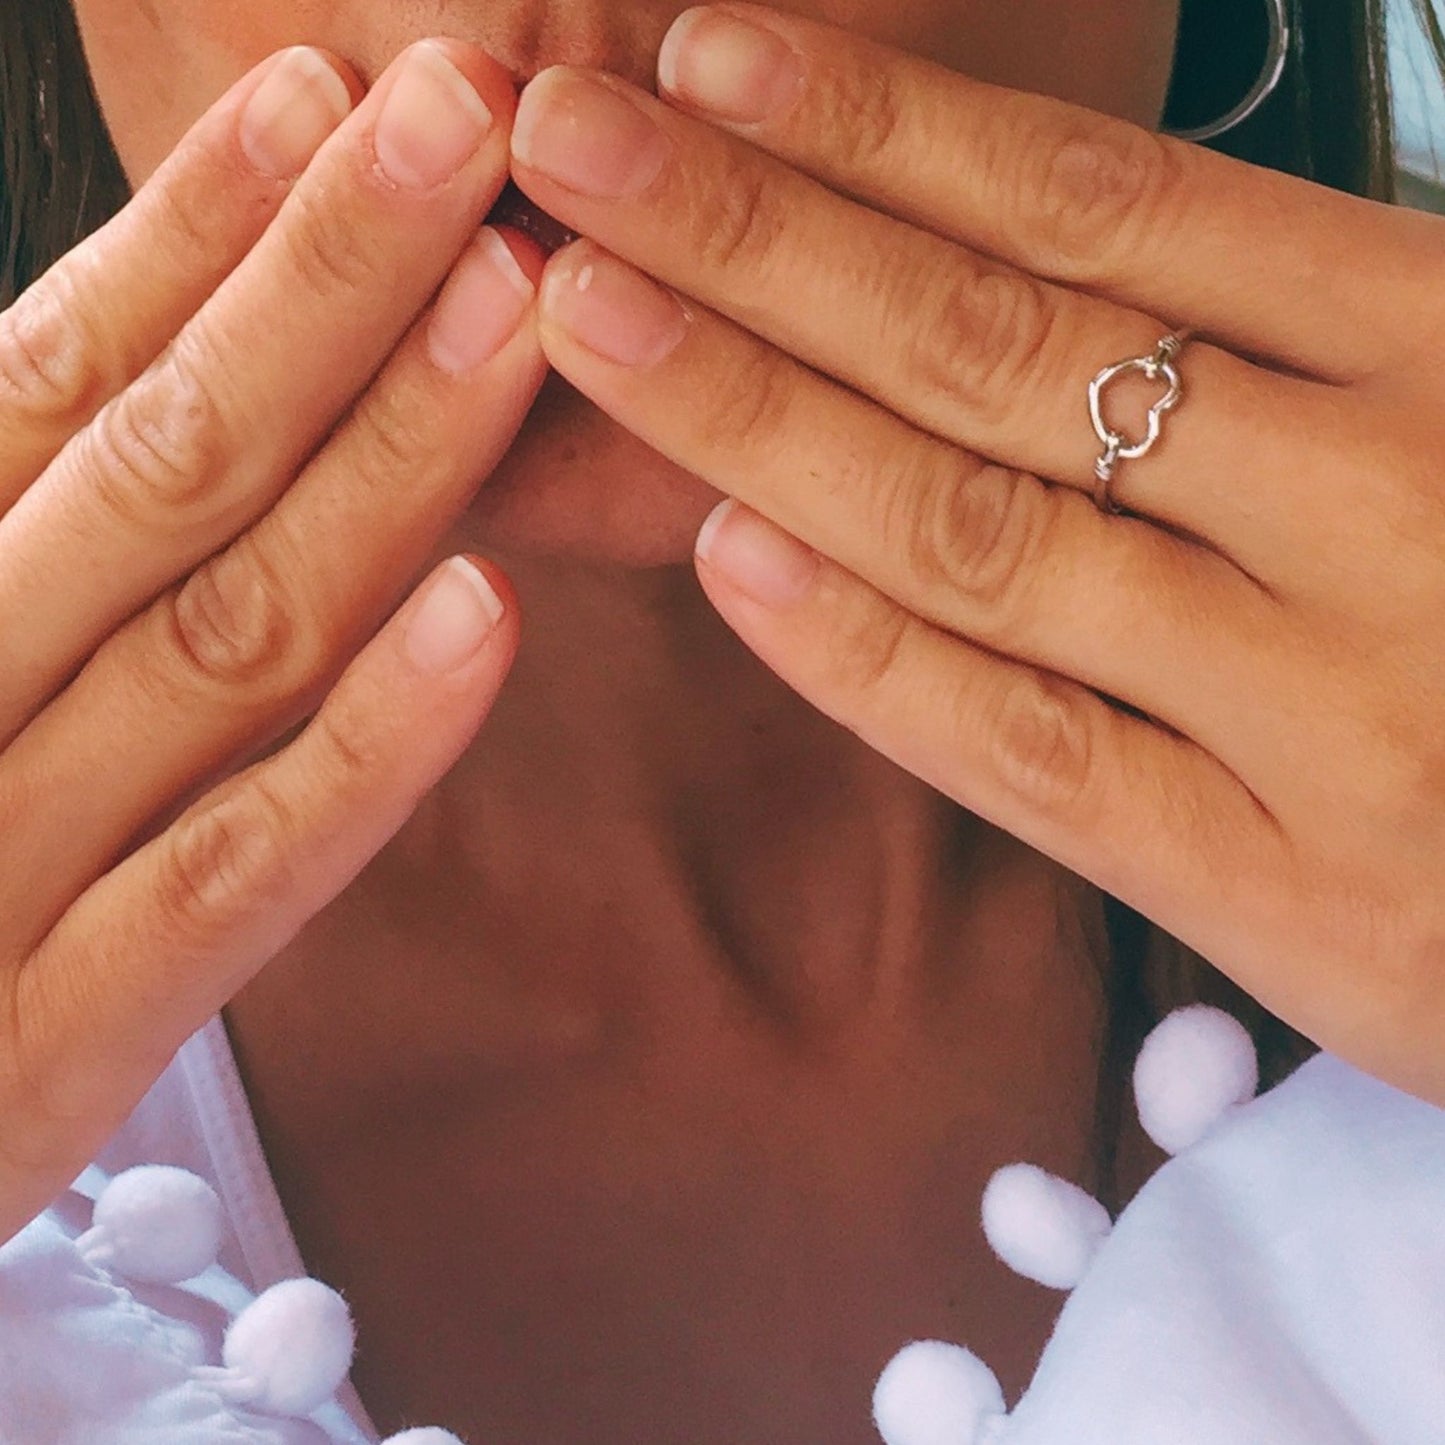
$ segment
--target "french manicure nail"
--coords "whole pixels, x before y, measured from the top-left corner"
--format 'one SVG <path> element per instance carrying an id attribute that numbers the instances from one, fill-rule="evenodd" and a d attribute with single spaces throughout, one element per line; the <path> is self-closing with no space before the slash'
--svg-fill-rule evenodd
<path id="1" fill-rule="evenodd" d="M 299 46 L 291 48 L 272 68 L 249 98 L 240 121 L 239 138 L 246 156 L 260 173 L 279 179 L 292 179 L 306 169 L 318 148 L 352 110 L 351 94 L 338 72 L 312 47 Z"/>
<path id="2" fill-rule="evenodd" d="M 627 366 L 647 366 L 662 361 L 681 342 L 688 328 L 688 318 L 676 296 L 616 257 L 589 246 L 578 255 L 576 264 L 554 268 L 543 280 L 543 313 L 583 345 L 607 359 Z"/>
<path id="3" fill-rule="evenodd" d="M 513 157 L 569 189 L 589 196 L 618 198 L 639 193 L 658 175 L 672 145 L 663 131 L 642 109 L 598 77 L 560 66 L 539 75 L 523 90 L 511 138 Z"/>
<path id="4" fill-rule="evenodd" d="M 429 353 L 438 367 L 454 375 L 474 369 L 494 357 L 514 334 L 535 296 L 535 289 L 498 231 L 488 226 L 482 228 L 456 265 L 438 297 L 427 333 Z"/>
<path id="5" fill-rule="evenodd" d="M 424 190 L 448 180 L 474 154 L 492 124 L 494 118 L 476 90 L 441 47 L 427 40 L 411 46 L 392 82 L 376 124 L 374 141 L 377 158 L 384 173 L 400 186 Z"/>
<path id="6" fill-rule="evenodd" d="M 436 676 L 460 669 L 476 655 L 503 615 L 503 604 L 481 571 L 465 557 L 453 556 L 433 577 L 406 629 L 405 646 L 409 659 L 419 670 Z"/>
<path id="7" fill-rule="evenodd" d="M 783 112 L 799 94 L 803 79 L 802 61 L 796 51 L 773 32 L 707 7 L 696 7 L 681 14 L 669 29 L 659 53 L 657 68 L 659 87 L 692 104 L 731 121 L 759 122 Z"/>
<path id="8" fill-rule="evenodd" d="M 738 588 L 765 606 L 786 606 L 799 600 L 810 588 L 817 574 L 820 560 L 816 552 L 766 518 L 728 497 L 711 512 L 698 533 L 694 550 L 699 557 L 730 579 Z"/>

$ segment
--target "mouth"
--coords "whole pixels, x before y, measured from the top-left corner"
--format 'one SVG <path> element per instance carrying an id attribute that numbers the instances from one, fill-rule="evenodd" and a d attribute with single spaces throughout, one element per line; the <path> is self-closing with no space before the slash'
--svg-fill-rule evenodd
<path id="1" fill-rule="evenodd" d="M 549 255 L 570 242 L 578 239 L 578 235 L 539 207 L 522 193 L 510 176 L 496 202 L 486 216 L 485 224 L 503 224 L 515 228 L 530 238 Z"/>

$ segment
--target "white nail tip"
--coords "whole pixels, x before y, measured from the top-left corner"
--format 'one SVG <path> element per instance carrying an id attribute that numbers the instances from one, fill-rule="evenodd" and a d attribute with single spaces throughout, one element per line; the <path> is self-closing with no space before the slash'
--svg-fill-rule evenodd
<path id="1" fill-rule="evenodd" d="M 495 267 L 512 285 L 519 295 L 529 301 L 535 294 L 535 289 L 501 235 L 491 225 L 481 228 L 478 234 L 478 245 Z"/>

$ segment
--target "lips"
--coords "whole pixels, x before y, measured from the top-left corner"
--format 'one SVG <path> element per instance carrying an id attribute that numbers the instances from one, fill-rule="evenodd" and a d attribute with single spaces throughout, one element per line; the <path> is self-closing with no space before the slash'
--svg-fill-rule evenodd
<path id="1" fill-rule="evenodd" d="M 497 200 L 485 218 L 487 224 L 503 224 L 513 227 L 529 237 L 549 255 L 571 241 L 578 239 L 578 235 L 539 207 L 522 193 L 513 180 L 509 178 Z"/>

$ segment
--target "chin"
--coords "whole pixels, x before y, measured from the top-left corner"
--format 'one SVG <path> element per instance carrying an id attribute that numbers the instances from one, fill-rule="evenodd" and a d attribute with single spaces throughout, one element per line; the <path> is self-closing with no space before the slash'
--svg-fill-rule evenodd
<path id="1" fill-rule="evenodd" d="M 703 520 L 725 494 L 659 454 L 611 419 L 554 371 L 550 373 L 514 442 L 458 522 L 451 540 L 498 559 L 552 556 L 638 568 L 692 564 L 693 543 Z"/>

